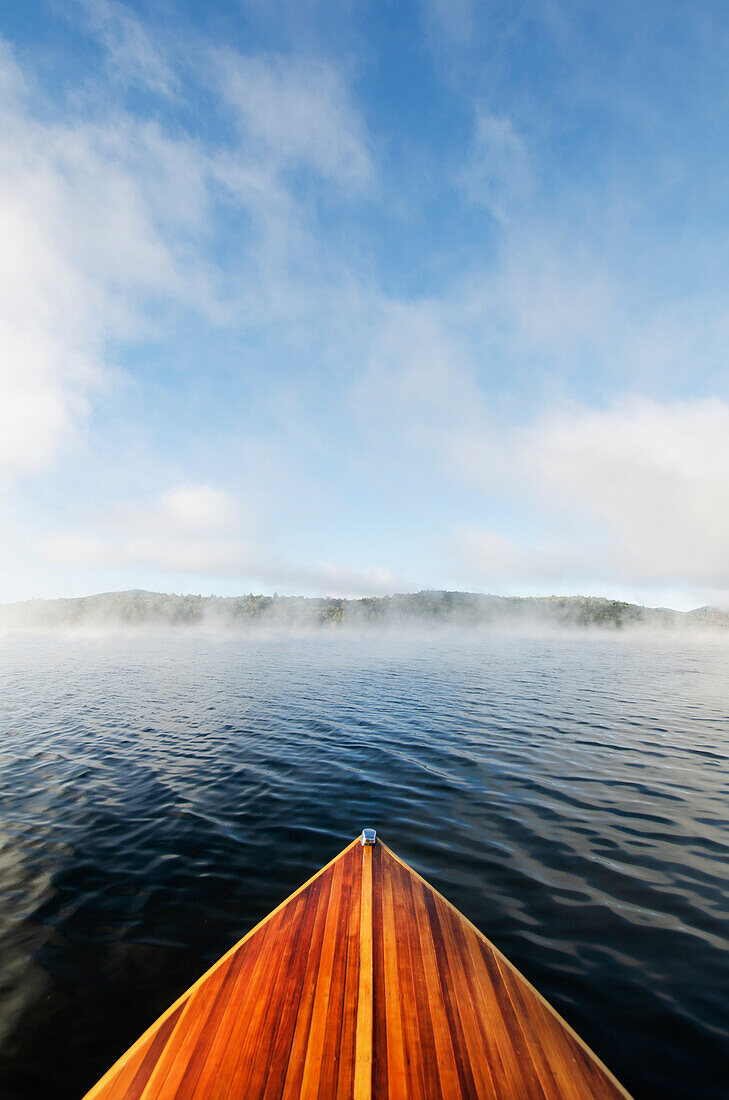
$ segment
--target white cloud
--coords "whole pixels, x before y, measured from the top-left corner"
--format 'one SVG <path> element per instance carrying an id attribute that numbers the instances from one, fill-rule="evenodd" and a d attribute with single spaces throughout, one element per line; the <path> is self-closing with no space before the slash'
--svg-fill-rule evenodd
<path id="1" fill-rule="evenodd" d="M 344 568 L 328 561 L 317 561 L 310 565 L 299 565 L 287 563 L 284 559 L 273 558 L 267 565 L 259 565 L 255 577 L 268 583 L 270 587 L 293 594 L 311 592 L 323 596 L 329 595 L 346 598 L 359 598 L 367 596 L 384 595 L 399 591 L 409 591 L 412 586 L 401 576 L 388 568 Z"/>
<path id="2" fill-rule="evenodd" d="M 167 522 L 184 530 L 225 530 L 234 525 L 240 518 L 240 506 L 229 493 L 206 486 L 182 486 L 165 491 L 162 495 L 157 513 Z"/>
<path id="3" fill-rule="evenodd" d="M 244 588 L 257 584 L 293 594 L 310 593 L 321 595 L 354 596 L 382 594 L 404 586 L 403 580 L 389 569 L 347 569 L 325 560 L 300 565 L 260 543 L 250 512 L 233 495 L 206 485 L 185 485 L 171 488 L 144 503 L 126 503 L 99 517 L 85 530 L 65 532 L 49 539 L 44 550 L 52 562 L 81 569 L 92 567 L 110 571 L 118 577 L 129 568 L 192 578 L 212 584 L 216 579 L 237 582 Z"/>
<path id="4" fill-rule="evenodd" d="M 508 117 L 494 114 L 481 107 L 476 110 L 474 143 L 469 165 L 460 175 L 460 182 L 471 199 L 488 207 L 497 219 L 506 220 L 521 208 L 530 195 L 533 183 L 530 163 L 526 144 Z"/>
<path id="5" fill-rule="evenodd" d="M 449 441 L 454 430 L 462 431 L 470 424 L 475 428 L 481 421 L 485 408 L 483 395 L 472 371 L 466 342 L 458 340 L 453 330 L 449 308 L 439 301 L 420 301 L 407 304 L 382 302 L 372 328 L 366 368 L 353 384 L 352 407 L 366 433 L 399 444 L 404 441 L 432 447 L 444 436 Z"/>
<path id="6" fill-rule="evenodd" d="M 509 235 L 504 243 L 499 269 L 491 287 L 493 315 L 503 317 L 508 331 L 510 353 L 533 355 L 543 359 L 550 356 L 558 356 L 563 369 L 573 363 L 575 356 L 588 350 L 601 361 L 615 342 L 614 327 L 625 325 L 625 318 L 620 316 L 614 280 L 594 252 L 559 234 L 551 237 L 532 226 L 524 226 Z"/>
<path id="7" fill-rule="evenodd" d="M 170 571 L 214 574 L 239 572 L 252 554 L 250 539 L 243 538 L 242 531 L 250 522 L 239 502 L 227 492 L 204 485 L 174 486 L 147 503 L 127 503 L 98 518 L 90 530 L 59 535 L 48 541 L 47 552 L 52 559 L 73 565 L 88 565 L 112 567 L 141 566 Z"/>
<path id="8" fill-rule="evenodd" d="M 110 342 L 129 343 L 150 334 L 152 313 L 162 304 L 190 307 L 214 324 L 258 325 L 282 317 L 297 324 L 349 292 L 344 279 L 334 280 L 313 258 L 320 255 L 293 190 L 277 177 L 278 169 L 294 163 L 309 164 L 330 181 L 356 189 L 371 178 L 365 130 L 349 100 L 342 76 L 324 62 L 246 58 L 226 53 L 223 82 L 242 121 L 243 138 L 230 146 L 206 145 L 109 104 L 105 96 L 78 96 L 58 114 L 16 64 L 7 45 L 0 41 L 0 237 L 0 330 L 0 480 L 43 471 L 78 441 L 92 413 L 96 396 L 115 376 L 107 360 Z M 166 86 L 172 78 L 132 13 L 106 0 L 83 0 L 97 33 L 113 44 L 118 65 L 134 80 L 157 73 Z M 250 230 L 235 264 L 220 272 L 213 259 L 223 183 L 226 200 L 248 213 Z"/>
<path id="9" fill-rule="evenodd" d="M 213 539 L 185 535 L 177 531 L 166 533 L 152 529 L 126 533 L 116 539 L 92 533 L 82 533 L 57 536 L 48 542 L 47 549 L 50 559 L 66 565 L 100 567 L 115 570 L 135 567 L 168 573 L 234 577 L 246 573 L 251 559 L 245 544 L 233 540 Z"/>
<path id="10" fill-rule="evenodd" d="M 526 545 L 517 539 L 505 536 L 497 532 L 484 530 L 471 526 L 459 530 L 451 539 L 448 548 L 464 574 L 483 583 L 499 586 L 503 584 L 558 583 L 573 580 L 585 563 L 570 547 L 544 543 L 536 547 Z"/>
<path id="11" fill-rule="evenodd" d="M 579 576 L 637 585 L 674 584 L 721 590 L 729 589 L 729 403 L 716 399 L 664 403 L 631 397 L 604 410 L 579 406 L 547 414 L 526 427 L 504 432 L 492 424 L 483 424 L 482 434 L 452 439 L 451 466 L 471 484 L 489 493 L 522 501 L 553 535 L 508 547 L 486 533 L 471 535 L 461 543 L 461 558 L 474 564 L 482 547 L 484 560 L 503 575 Z M 565 542 L 564 530 L 571 531 L 570 543 Z"/>
<path id="12" fill-rule="evenodd" d="M 209 296 L 203 266 L 187 254 L 187 245 L 204 224 L 206 205 L 203 174 L 189 142 L 168 140 L 154 124 L 138 123 L 125 114 L 114 118 L 112 126 L 100 121 L 43 121 L 44 105 L 16 79 L 0 98 L 0 142 L 4 151 L 0 166 L 0 317 L 0 478 L 41 471 L 77 436 L 88 415 L 92 394 L 108 382 L 105 349 L 111 339 L 133 339 L 146 331 L 146 310 L 152 302 L 170 299 L 189 301 L 204 309 Z"/>
<path id="13" fill-rule="evenodd" d="M 353 106 L 342 74 L 325 61 L 275 55 L 264 57 L 248 57 L 228 52 L 216 54 L 223 94 L 235 111 L 247 140 L 277 168 L 309 166 L 322 176 L 341 185 L 358 190 L 367 186 L 372 180 L 373 170 L 364 126 Z"/>
<path id="14" fill-rule="evenodd" d="M 94 35 L 109 53 L 109 64 L 113 74 L 126 84 L 136 84 L 164 94 L 170 94 L 177 84 L 176 78 L 164 55 L 157 47 L 148 33 L 129 7 L 114 0 L 75 0 L 84 13 L 88 30 Z"/>

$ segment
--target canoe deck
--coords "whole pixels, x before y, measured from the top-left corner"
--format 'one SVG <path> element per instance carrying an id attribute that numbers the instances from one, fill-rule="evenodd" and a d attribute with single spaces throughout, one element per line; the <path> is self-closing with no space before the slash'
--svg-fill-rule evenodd
<path id="1" fill-rule="evenodd" d="M 476 1098 L 541 1100 L 625 1097 L 629 1096 L 591 1051 L 493 945 L 450 904 L 378 840 L 374 846 L 363 846 L 358 839 L 251 931 L 164 1014 L 87 1094 L 86 1100 L 129 1100 L 297 1098 Z"/>

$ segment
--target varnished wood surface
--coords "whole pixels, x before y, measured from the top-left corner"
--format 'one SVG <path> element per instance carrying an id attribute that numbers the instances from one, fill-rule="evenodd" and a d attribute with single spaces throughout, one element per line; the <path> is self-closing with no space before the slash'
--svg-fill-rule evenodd
<path id="1" fill-rule="evenodd" d="M 605 1100 L 628 1096 L 597 1058 L 506 959 L 463 916 L 379 841 L 373 849 L 355 842 L 271 914 L 182 996 L 87 1094 L 86 1100 L 256 1100 L 260 1098 L 450 1098 Z"/>

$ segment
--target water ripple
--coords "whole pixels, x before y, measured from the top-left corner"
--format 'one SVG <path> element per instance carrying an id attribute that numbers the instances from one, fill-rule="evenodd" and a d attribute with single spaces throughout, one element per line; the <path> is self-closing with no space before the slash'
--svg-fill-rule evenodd
<path id="1" fill-rule="evenodd" d="M 729 897 L 725 875 L 729 849 L 729 794 L 727 645 L 604 638 L 517 639 L 486 636 L 369 639 L 340 635 L 218 640 L 193 635 L 63 642 L 49 638 L 0 641 L 0 1072 L 4 1098 L 77 1097 L 199 972 L 368 823 L 493 939 L 585 1037 L 638 1098 L 719 1098 L 729 1082 Z"/>

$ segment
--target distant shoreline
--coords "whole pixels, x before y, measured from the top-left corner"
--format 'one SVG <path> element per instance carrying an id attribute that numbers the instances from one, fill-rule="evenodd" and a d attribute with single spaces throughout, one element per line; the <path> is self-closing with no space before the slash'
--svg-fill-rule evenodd
<path id="1" fill-rule="evenodd" d="M 233 630 L 260 627 L 303 629 L 347 626 L 360 628 L 385 627 L 425 628 L 446 627 L 540 627 L 596 628 L 615 631 L 629 627 L 651 626 L 671 631 L 685 627 L 729 630 L 729 611 L 705 606 L 686 612 L 650 607 L 597 597 L 568 596 L 532 597 L 508 597 L 457 591 L 423 591 L 415 593 L 353 599 L 247 595 L 232 597 L 169 594 L 134 590 L 71 598 L 27 601 L 0 606 L 0 629 L 16 630 L 88 627 L 185 627 L 203 625 Z"/>

